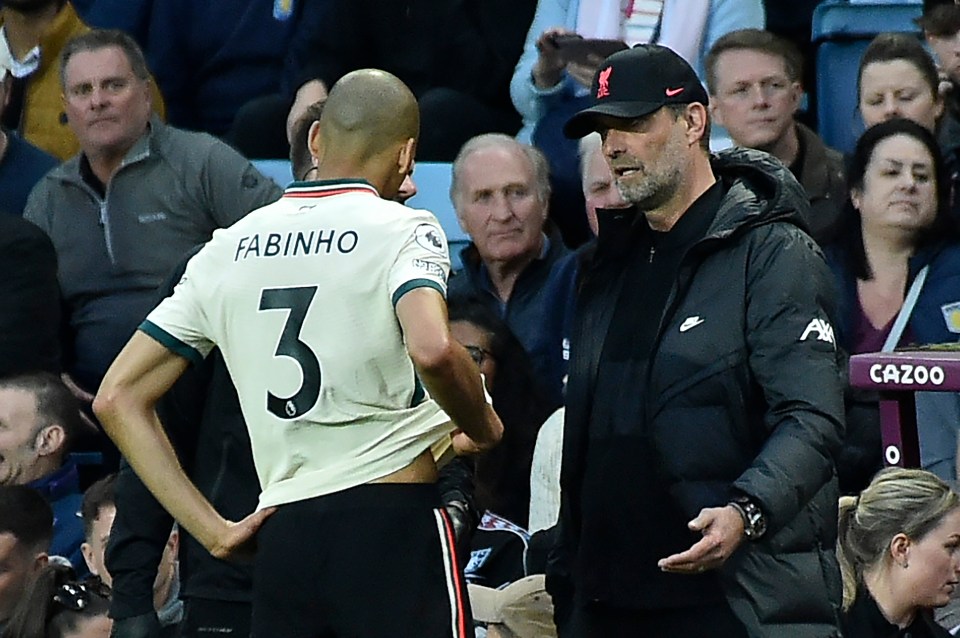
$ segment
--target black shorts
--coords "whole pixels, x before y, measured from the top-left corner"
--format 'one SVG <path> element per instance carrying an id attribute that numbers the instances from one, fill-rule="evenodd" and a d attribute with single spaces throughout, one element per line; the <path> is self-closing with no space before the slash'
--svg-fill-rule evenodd
<path id="1" fill-rule="evenodd" d="M 252 638 L 392 638 L 407 635 L 423 638 L 463 638 L 473 631 L 464 581 L 456 561 L 453 531 L 435 484 L 373 484 L 282 506 L 266 522 L 258 534 L 254 580 Z"/>
<path id="2" fill-rule="evenodd" d="M 226 601 L 191 597 L 185 599 L 185 608 L 184 617 L 180 627 L 179 638 L 246 638 L 250 635 L 251 617 L 251 606 L 249 602 Z"/>

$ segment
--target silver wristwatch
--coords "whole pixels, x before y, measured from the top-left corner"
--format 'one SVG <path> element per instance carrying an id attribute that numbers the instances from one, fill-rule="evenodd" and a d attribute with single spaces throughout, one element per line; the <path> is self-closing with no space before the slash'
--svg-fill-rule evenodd
<path id="1" fill-rule="evenodd" d="M 735 499 L 729 503 L 736 509 L 742 517 L 744 525 L 744 534 L 747 539 L 752 541 L 761 538 L 766 531 L 766 520 L 760 508 L 749 497 L 743 496 Z"/>

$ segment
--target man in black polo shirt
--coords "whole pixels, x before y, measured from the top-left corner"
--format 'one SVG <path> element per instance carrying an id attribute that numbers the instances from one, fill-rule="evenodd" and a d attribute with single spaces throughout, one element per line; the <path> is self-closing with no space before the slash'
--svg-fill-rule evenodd
<path id="1" fill-rule="evenodd" d="M 836 483 L 833 457 L 839 443 L 843 410 L 839 360 L 830 324 L 834 302 L 828 269 L 802 223 L 808 205 L 802 189 L 786 168 L 763 153 L 741 148 L 710 157 L 707 95 L 690 66 L 668 48 L 640 46 L 611 56 L 600 67 L 592 88 L 593 104 L 569 120 L 564 131 L 572 138 L 598 131 L 621 194 L 633 207 L 600 212 L 596 254 L 584 270 L 573 329 L 562 472 L 561 538 L 548 567 L 548 588 L 554 597 L 561 636 L 835 636 L 840 602 L 840 578 L 833 552 L 836 529 Z"/>

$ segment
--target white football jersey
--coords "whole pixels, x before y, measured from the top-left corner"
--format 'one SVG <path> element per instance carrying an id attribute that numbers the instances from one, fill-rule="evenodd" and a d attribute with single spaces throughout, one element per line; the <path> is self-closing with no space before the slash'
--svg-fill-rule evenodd
<path id="1" fill-rule="evenodd" d="M 250 433 L 255 463 L 262 488 L 260 508 L 336 492 L 383 477 L 411 463 L 417 456 L 449 435 L 453 428 L 444 412 L 423 392 L 404 344 L 394 305 L 405 292 L 420 287 L 434 288 L 445 295 L 450 261 L 445 237 L 433 214 L 381 199 L 373 187 L 362 181 L 335 180 L 291 185 L 279 201 L 253 212 L 229 228 L 216 231 L 209 243 L 192 258 L 174 292 L 150 314 L 140 329 L 180 355 L 197 361 L 218 345 L 235 384 Z"/>

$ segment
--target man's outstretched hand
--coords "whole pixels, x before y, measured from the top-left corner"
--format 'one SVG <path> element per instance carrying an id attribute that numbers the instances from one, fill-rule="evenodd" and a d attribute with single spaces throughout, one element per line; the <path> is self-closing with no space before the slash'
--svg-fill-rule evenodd
<path id="1" fill-rule="evenodd" d="M 744 525 L 743 518 L 735 507 L 729 505 L 724 507 L 702 509 L 696 518 L 687 523 L 690 530 L 702 532 L 703 537 L 687 550 L 660 560 L 657 564 L 663 572 L 685 574 L 696 574 L 719 567 L 728 559 L 744 540 Z"/>

